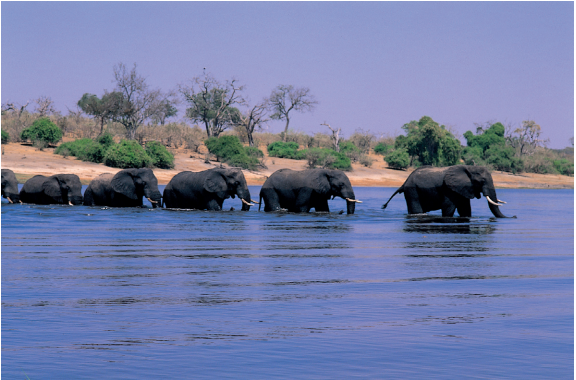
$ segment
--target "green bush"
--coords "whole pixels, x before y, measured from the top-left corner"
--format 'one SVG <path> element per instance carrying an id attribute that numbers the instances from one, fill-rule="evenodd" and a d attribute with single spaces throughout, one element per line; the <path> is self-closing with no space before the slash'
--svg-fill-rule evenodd
<path id="1" fill-rule="evenodd" d="M 377 154 L 384 155 L 386 154 L 393 149 L 393 146 L 385 144 L 386 143 L 380 142 L 374 148 L 374 152 Z"/>
<path id="2" fill-rule="evenodd" d="M 409 166 L 410 162 L 410 158 L 408 152 L 404 149 L 397 149 L 384 157 L 384 161 L 386 161 L 390 168 L 401 169 L 405 169 Z"/>
<path id="3" fill-rule="evenodd" d="M 298 143 L 294 142 L 284 142 L 278 141 L 270 144 L 267 147 L 268 152 L 270 157 L 287 158 L 292 159 L 296 159 L 297 151 L 299 147 Z"/>
<path id="4" fill-rule="evenodd" d="M 121 142 L 110 147 L 106 152 L 104 159 L 105 165 L 118 168 L 137 168 L 148 167 L 152 165 L 152 160 L 146 153 L 146 152 L 136 140 L 122 140 Z"/>
<path id="5" fill-rule="evenodd" d="M 347 171 L 352 169 L 351 162 L 349 158 L 341 152 L 337 152 L 331 149 L 325 148 L 312 148 L 304 150 L 298 151 L 297 159 L 307 159 L 309 168 L 313 168 L 317 166 L 321 166 L 325 168 L 343 170 Z"/>
<path id="6" fill-rule="evenodd" d="M 238 154 L 229 158 L 226 162 L 231 166 L 236 167 L 240 167 L 246 169 L 255 170 L 260 162 L 256 157 L 249 156 L 245 154 Z"/>
<path id="7" fill-rule="evenodd" d="M 156 141 L 151 141 L 146 144 L 146 148 L 145 150 L 147 154 L 151 159 L 154 166 L 158 168 L 166 169 L 170 169 L 174 168 L 174 155 L 168 151 L 164 145 Z"/>
<path id="8" fill-rule="evenodd" d="M 524 170 L 524 164 L 522 160 L 514 156 L 515 151 L 512 147 L 501 145 L 494 145 L 488 149 L 484 152 L 485 162 L 490 165 L 496 170 L 509 172 L 516 173 L 520 172 Z"/>
<path id="9" fill-rule="evenodd" d="M 264 154 L 258 149 L 254 147 L 244 147 L 241 143 L 237 136 L 226 135 L 218 138 L 212 137 L 205 141 L 205 144 L 211 154 L 216 155 L 219 160 L 232 166 L 255 170 L 260 163 L 260 158 L 263 158 Z"/>
<path id="10" fill-rule="evenodd" d="M 89 144 L 95 142 L 91 139 L 87 138 L 82 138 L 84 139 L 80 139 L 70 142 L 62 143 L 55 149 L 54 154 L 62 154 L 62 150 L 68 149 L 69 155 L 77 157 L 82 154 L 83 151 L 85 151 Z"/>
<path id="11" fill-rule="evenodd" d="M 254 157 L 258 159 L 260 159 L 264 157 L 264 153 L 259 149 L 255 147 L 244 147 L 244 149 L 246 153 L 249 157 Z"/>
<path id="12" fill-rule="evenodd" d="M 115 143 L 113 139 L 113 135 L 108 132 L 106 132 L 100 136 L 95 141 L 102 145 L 105 150 L 106 150 Z"/>
<path id="13" fill-rule="evenodd" d="M 358 162 L 363 153 L 362 152 L 356 145 L 350 141 L 342 141 L 339 143 L 340 149 L 340 153 L 344 154 L 347 157 L 352 161 L 350 162 Z"/>
<path id="14" fill-rule="evenodd" d="M 22 140 L 29 140 L 33 142 L 39 141 L 53 144 L 61 140 L 62 136 L 62 132 L 60 128 L 46 117 L 35 120 L 31 126 L 27 128 L 22 131 L 20 136 Z"/>
<path id="15" fill-rule="evenodd" d="M 9 142 L 9 135 L 7 131 L 1 130 L 1 144 L 5 144 Z"/>
<path id="16" fill-rule="evenodd" d="M 465 147 L 462 152 L 462 159 L 466 165 L 472 165 L 481 166 L 485 165 L 485 161 L 484 161 L 482 148 L 476 146 L 474 147 Z"/>
<path id="17" fill-rule="evenodd" d="M 563 158 L 558 160 L 553 160 L 553 164 L 555 168 L 560 174 L 569 176 L 573 176 L 574 174 L 574 163 L 568 160 Z"/>

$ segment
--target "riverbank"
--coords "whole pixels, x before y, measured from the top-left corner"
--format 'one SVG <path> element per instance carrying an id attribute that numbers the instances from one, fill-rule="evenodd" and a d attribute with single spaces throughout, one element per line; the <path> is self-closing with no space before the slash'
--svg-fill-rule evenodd
<path id="1" fill-rule="evenodd" d="M 50 148 L 40 151 L 33 147 L 16 143 L 10 143 L 2 146 L 1 167 L 13 170 L 21 184 L 36 174 L 49 175 L 64 173 L 75 174 L 79 176 L 83 184 L 87 184 L 94 178 L 103 173 L 115 173 L 121 170 L 100 164 L 80 161 L 73 157 L 63 157 L 53 153 L 54 149 Z M 390 169 L 380 155 L 370 155 L 374 160 L 372 167 L 368 168 L 358 164 L 353 164 L 353 171 L 346 173 L 353 186 L 396 187 L 402 185 L 412 170 L 406 171 Z M 570 189 L 574 189 L 574 178 L 560 175 L 524 173 L 516 175 L 497 171 L 492 173 L 496 188 Z M 220 166 L 219 162 L 204 163 L 205 154 L 193 153 L 184 149 L 175 150 L 175 166 L 174 170 L 154 169 L 155 174 L 160 184 L 167 184 L 173 176 L 182 171 L 200 171 Z M 268 168 L 257 171 L 244 170 L 245 177 L 249 185 L 260 185 L 275 171 L 284 168 L 302 170 L 306 168 L 306 162 L 302 161 L 269 157 L 266 156 L 265 163 Z"/>

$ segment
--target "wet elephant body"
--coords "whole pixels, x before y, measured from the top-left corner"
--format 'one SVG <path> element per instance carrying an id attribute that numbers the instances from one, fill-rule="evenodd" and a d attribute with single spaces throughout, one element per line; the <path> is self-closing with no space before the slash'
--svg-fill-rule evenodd
<path id="1" fill-rule="evenodd" d="M 41 175 L 37 175 L 26 181 L 20 193 L 20 200 L 24 203 L 45 204 L 58 204 L 81 205 L 83 199 L 81 191 L 82 187 L 79 177 L 73 174 L 58 174 L 48 177 Z"/>
<path id="2" fill-rule="evenodd" d="M 436 210 L 442 210 L 442 216 L 452 217 L 456 210 L 461 217 L 468 217 L 472 216 L 470 200 L 474 198 L 480 198 L 483 194 L 487 199 L 490 210 L 497 217 L 505 217 L 498 207 L 506 203 L 498 200 L 491 175 L 485 167 L 478 166 L 458 165 L 449 167 L 441 168 L 426 166 L 419 168 L 412 172 L 405 182 L 390 198 L 381 208 L 386 208 L 391 199 L 397 194 L 404 193 L 409 214 L 420 214 Z"/>
<path id="3" fill-rule="evenodd" d="M 91 181 L 84 195 L 84 205 L 91 206 L 126 207 L 141 207 L 143 204 L 143 198 L 147 198 L 152 204 L 154 208 L 159 207 L 161 203 L 161 194 L 158 189 L 158 182 L 152 170 L 148 168 L 141 168 L 139 169 L 124 169 L 115 174 L 107 173 L 102 174 Z"/>
<path id="4" fill-rule="evenodd" d="M 308 212 L 313 208 L 318 212 L 329 212 L 328 200 L 332 197 L 341 197 L 347 201 L 347 213 L 352 215 L 355 211 L 355 205 L 357 201 L 350 182 L 345 173 L 339 170 L 321 169 L 312 169 L 300 171 L 296 171 L 289 169 L 281 169 L 272 174 L 263 185 L 260 194 L 260 201 L 265 203 L 264 211 L 269 212 L 283 209 L 292 212 Z"/>
<path id="5" fill-rule="evenodd" d="M 222 210 L 223 203 L 225 199 L 239 197 L 242 203 L 242 211 L 248 211 L 252 205 L 251 196 L 244 175 L 240 169 L 226 168 L 216 168 L 198 172 L 185 171 L 174 176 L 164 190 L 164 204 L 166 208 L 209 210 L 217 211 Z"/>
<path id="6" fill-rule="evenodd" d="M 15 175 L 13 171 L 9 169 L 1 169 L 1 196 L 7 199 L 11 203 L 18 203 L 20 199 L 19 195 L 18 186 L 18 182 Z"/>

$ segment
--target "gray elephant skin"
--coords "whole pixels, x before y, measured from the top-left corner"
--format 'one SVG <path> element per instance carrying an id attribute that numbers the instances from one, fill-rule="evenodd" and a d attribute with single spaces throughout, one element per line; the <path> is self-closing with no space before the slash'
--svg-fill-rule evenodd
<path id="1" fill-rule="evenodd" d="M 20 193 L 20 200 L 24 203 L 45 204 L 61 204 L 78 205 L 82 204 L 82 195 L 81 191 L 82 187 L 79 177 L 73 174 L 58 174 L 48 177 L 41 175 L 37 175 L 26 181 Z"/>
<path id="2" fill-rule="evenodd" d="M 174 176 L 166 187 L 163 194 L 165 208 L 191 209 L 221 211 L 224 199 L 239 197 L 242 202 L 242 211 L 248 211 L 252 205 L 251 196 L 244 175 L 240 169 L 226 168 L 215 168 L 199 172 L 184 171 Z"/>
<path id="3" fill-rule="evenodd" d="M 391 199 L 398 193 L 404 193 L 409 214 L 420 214 L 435 210 L 442 210 L 442 216 L 451 218 L 456 210 L 461 217 L 471 217 L 471 211 L 470 200 L 474 198 L 480 198 L 483 194 L 487 199 L 489 207 L 494 216 L 500 218 L 506 218 L 498 207 L 506 203 L 498 200 L 491 174 L 485 167 L 477 166 L 458 165 L 449 167 L 441 168 L 426 166 L 419 168 L 412 172 L 405 182 L 390 198 L 381 208 L 386 208 Z"/>
<path id="4" fill-rule="evenodd" d="M 154 208 L 159 207 L 161 200 L 161 194 L 158 189 L 158 181 L 152 170 L 148 168 L 141 168 L 139 169 L 124 169 L 115 174 L 107 173 L 102 174 L 91 181 L 84 194 L 84 205 L 91 206 L 130 207 L 139 207 L 143 206 L 143 197 L 147 198 L 152 204 Z"/>
<path id="5" fill-rule="evenodd" d="M 282 169 L 273 173 L 263 184 L 260 194 L 260 202 L 264 201 L 265 205 L 264 211 L 269 212 L 283 209 L 292 212 L 308 212 L 313 208 L 318 212 L 329 212 L 328 199 L 336 197 L 341 197 L 347 201 L 347 214 L 354 214 L 356 203 L 362 203 L 355 199 L 355 195 L 348 177 L 341 170 L 317 169 L 310 169 L 302 171 L 296 171 L 289 169 Z"/>
<path id="6" fill-rule="evenodd" d="M 1 169 L 1 196 L 7 199 L 11 203 L 18 203 L 20 199 L 19 195 L 18 186 L 18 182 L 15 175 L 13 171 L 9 169 Z"/>

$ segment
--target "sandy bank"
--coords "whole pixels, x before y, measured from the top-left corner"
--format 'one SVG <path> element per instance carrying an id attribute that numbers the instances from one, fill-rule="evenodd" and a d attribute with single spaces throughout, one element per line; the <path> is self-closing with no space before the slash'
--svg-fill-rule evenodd
<path id="1" fill-rule="evenodd" d="M 95 177 L 103 173 L 115 173 L 121 169 L 110 168 L 104 165 L 80 161 L 73 157 L 64 157 L 53 154 L 53 148 L 40 151 L 30 146 L 25 146 L 18 143 L 3 144 L 4 153 L 1 157 L 1 167 L 13 170 L 22 184 L 27 179 L 37 174 L 48 175 L 59 173 L 69 173 L 78 175 L 84 184 L 88 184 Z M 373 155 L 374 163 L 370 169 L 357 164 L 353 164 L 353 172 L 346 172 L 353 186 L 399 187 L 405 180 L 411 172 L 389 169 L 381 156 Z M 529 188 L 552 189 L 574 189 L 574 178 L 560 175 L 547 175 L 527 173 L 516 175 L 500 172 L 492 173 L 497 188 Z M 201 171 L 221 165 L 216 162 L 205 163 L 203 154 L 192 154 L 188 151 L 182 149 L 176 151 L 175 170 L 153 169 L 160 184 L 167 184 L 173 176 L 182 171 Z M 302 171 L 306 166 L 305 161 L 300 161 L 267 157 L 265 163 L 269 169 L 257 171 L 243 171 L 249 185 L 260 185 L 275 171 L 282 168 L 289 168 Z"/>

